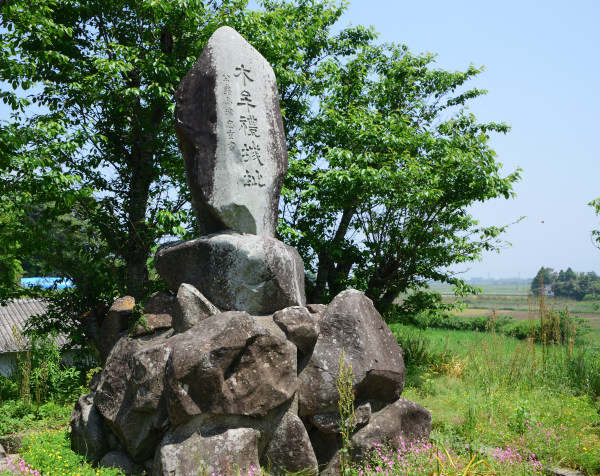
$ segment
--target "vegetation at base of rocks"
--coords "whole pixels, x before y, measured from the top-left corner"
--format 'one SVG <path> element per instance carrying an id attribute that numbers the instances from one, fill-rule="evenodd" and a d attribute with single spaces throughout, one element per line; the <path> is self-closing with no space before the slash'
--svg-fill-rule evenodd
<path id="1" fill-rule="evenodd" d="M 540 464 L 544 468 L 559 466 L 579 469 L 589 474 L 600 474 L 600 424 L 598 397 L 592 397 L 594 389 L 586 387 L 585 381 L 600 375 L 600 368 L 590 360 L 575 368 L 568 362 L 568 346 L 550 345 L 545 359 L 542 346 L 528 341 L 520 341 L 497 333 L 432 329 L 423 330 L 408 326 L 392 325 L 394 333 L 412 333 L 414 346 L 421 349 L 422 361 L 414 362 L 407 351 L 407 381 L 403 396 L 419 403 L 433 412 L 433 429 L 430 440 L 413 445 L 409 451 L 399 453 L 377 448 L 371 459 L 363 465 L 350 467 L 350 474 L 357 475 L 384 473 L 387 469 L 390 474 L 462 474 L 475 455 L 473 463 L 484 461 L 499 475 L 539 474 Z M 79 457 L 70 453 L 67 433 L 63 430 L 44 437 L 43 448 L 57 460 L 76 461 L 73 475 L 79 467 Z M 36 469 L 42 440 L 33 440 L 23 458 Z M 482 463 L 466 474 L 485 474 L 489 467 Z M 64 414 L 63 426 L 69 417 Z"/>
<path id="2" fill-rule="evenodd" d="M 404 396 L 432 410 L 433 428 L 429 441 L 406 445 L 400 452 L 377 446 L 370 459 L 360 465 L 347 465 L 347 474 L 358 475 L 383 473 L 396 474 L 458 475 L 467 474 L 526 475 L 537 474 L 555 466 L 577 469 L 591 475 L 600 473 L 600 359 L 587 346 L 585 340 L 573 346 L 539 338 L 537 343 L 531 339 L 519 340 L 496 331 L 494 327 L 482 331 L 442 329 L 429 327 L 424 329 L 402 324 L 392 324 L 391 329 L 405 350 L 407 374 Z M 46 458 L 51 464 L 61 462 L 67 473 L 77 474 L 83 461 L 69 449 L 68 433 L 64 429 L 74 402 L 80 392 L 75 392 L 70 403 L 62 408 L 40 405 L 40 420 L 33 421 L 24 416 L 14 417 L 22 429 L 62 428 L 28 436 L 23 451 L 23 460 L 43 474 L 53 474 L 42 460 Z M 0 408 L 0 416 L 14 411 L 20 403 L 5 400 Z M 269 474 L 263 469 L 252 474 Z"/>
<path id="3" fill-rule="evenodd" d="M 463 448 L 458 452 L 432 439 L 428 441 L 417 441 L 410 443 L 400 442 L 398 451 L 385 446 L 376 445 L 370 456 L 363 464 L 355 466 L 353 473 L 359 476 L 374 475 L 399 475 L 458 476 L 491 475 L 502 476 L 519 476 L 544 474 L 543 464 L 536 459 L 535 455 L 510 448 L 496 448 L 489 456 Z"/>
<path id="4" fill-rule="evenodd" d="M 23 347 L 17 357 L 17 364 L 11 376 L 0 376 L 0 435 L 19 434 L 32 431 L 62 427 L 71 414 L 74 401 L 80 394 L 88 392 L 91 377 L 99 368 L 89 368 L 95 363 L 85 360 L 79 360 L 77 366 L 68 366 L 61 362 L 61 351 L 52 336 L 40 337 L 35 336 L 26 343 L 19 334 L 15 333 L 16 341 Z"/>
<path id="5" fill-rule="evenodd" d="M 353 455 L 352 437 L 356 426 L 356 418 L 354 408 L 355 396 L 353 386 L 355 377 L 352 372 L 352 366 L 347 366 L 345 360 L 345 353 L 343 347 L 342 350 L 339 363 L 338 374 L 336 378 L 336 387 L 338 392 L 339 398 L 338 404 L 340 420 L 339 424 L 340 434 L 342 441 L 342 447 L 339 451 L 340 457 L 340 474 L 344 475 L 351 474 L 350 465 Z"/>
<path id="6" fill-rule="evenodd" d="M 494 332 L 461 331 L 434 329 L 430 328 L 425 330 L 396 324 L 391 327 L 406 352 L 407 378 L 404 396 L 418 402 L 432 411 L 434 423 L 431 440 L 463 455 L 466 443 L 473 450 L 486 455 L 486 460 L 493 467 L 488 455 L 497 454 L 509 459 L 511 452 L 520 454 L 523 462 L 531 455 L 544 467 L 563 466 L 582 470 L 589 474 L 600 474 L 600 407 L 598 400 L 600 393 L 600 358 L 583 344 L 575 347 L 553 343 L 535 343 L 530 339 L 522 341 Z"/>
<path id="7" fill-rule="evenodd" d="M 59 427 L 64 425 L 65 420 L 69 418 L 73 409 L 73 402 L 59 404 L 51 401 L 39 405 L 33 405 L 25 403 L 20 400 L 6 400 L 0 403 L 1 410 L 0 415 L 0 435 L 6 435 Z"/>
<path id="8" fill-rule="evenodd" d="M 10 457 L 6 457 L 6 470 L 0 470 L 0 476 L 18 476 L 22 475 L 35 476 L 42 476 L 38 470 L 32 468 L 25 460 L 21 459 L 16 464 Z"/>
<path id="9" fill-rule="evenodd" d="M 98 475 L 105 476 L 121 476 L 125 474 L 119 470 L 111 468 L 93 467 L 81 456 L 73 452 L 70 447 L 70 441 L 68 431 L 63 427 L 62 429 L 46 431 L 30 435 L 24 438 L 20 452 L 25 462 L 45 476 L 63 475 L 92 476 Z"/>

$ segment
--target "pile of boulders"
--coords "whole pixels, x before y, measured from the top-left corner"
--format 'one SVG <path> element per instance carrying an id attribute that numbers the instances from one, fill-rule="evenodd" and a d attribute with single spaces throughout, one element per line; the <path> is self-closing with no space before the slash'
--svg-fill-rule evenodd
<path id="1" fill-rule="evenodd" d="M 277 472 L 282 469 L 292 472 L 309 469 L 315 474 L 319 469 L 335 472 L 341 445 L 336 381 L 342 349 L 355 377 L 355 409 L 357 430 L 352 439 L 357 459 L 363 457 L 375 443 L 400 444 L 398 437 L 411 440 L 427 437 L 431 427 L 430 411 L 401 397 L 404 379 L 403 354 L 392 334 L 368 298 L 354 290 L 342 292 L 328 305 L 291 306 L 269 315 L 254 316 L 242 311 L 220 312 L 193 287 L 184 283 L 172 299 L 168 314 L 180 327 L 153 327 L 150 313 L 147 326 L 137 330 L 137 335 L 121 334 L 93 386 L 94 394 L 80 396 L 71 419 L 72 448 L 105 466 L 117 465 L 130 473 L 145 471 L 155 475 L 218 473 L 233 472 L 263 465 Z M 126 303 L 132 304 L 131 298 L 121 298 L 112 306 L 109 316 L 118 314 L 127 323 Z M 149 308 L 167 299 L 164 292 L 149 302 Z"/>

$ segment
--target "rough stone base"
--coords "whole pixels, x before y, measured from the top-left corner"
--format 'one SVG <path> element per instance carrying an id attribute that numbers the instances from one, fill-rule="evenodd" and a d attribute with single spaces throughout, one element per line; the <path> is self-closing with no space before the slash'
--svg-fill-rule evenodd
<path id="1" fill-rule="evenodd" d="M 270 314 L 290 306 L 305 305 L 304 274 L 304 266 L 299 254 L 295 249 L 271 237 L 226 232 L 215 234 L 189 241 L 172 243 L 164 246 L 157 251 L 155 258 L 155 266 L 157 271 L 173 292 L 177 292 L 182 283 L 191 284 L 216 307 L 224 311 L 230 310 L 245 311 L 253 315 L 261 315 Z"/>
<path id="2" fill-rule="evenodd" d="M 120 467 L 127 475 L 145 471 L 151 475 L 236 474 L 262 465 L 275 474 L 304 471 L 308 474 L 338 474 L 340 442 L 336 383 L 342 347 L 355 376 L 355 411 L 357 427 L 352 439 L 356 461 L 364 458 L 376 443 L 399 447 L 401 442 L 426 439 L 431 429 L 431 413 L 418 404 L 399 397 L 404 383 L 403 352 L 369 299 L 354 289 L 339 294 L 329 306 L 292 306 L 267 315 L 253 316 L 241 311 L 220 312 L 203 294 L 196 293 L 190 284 L 183 283 L 174 304 L 178 329 L 165 329 L 146 335 L 121 336 L 110 352 L 94 393 L 80 397 L 72 414 L 72 445 L 75 450 L 106 466 Z"/>

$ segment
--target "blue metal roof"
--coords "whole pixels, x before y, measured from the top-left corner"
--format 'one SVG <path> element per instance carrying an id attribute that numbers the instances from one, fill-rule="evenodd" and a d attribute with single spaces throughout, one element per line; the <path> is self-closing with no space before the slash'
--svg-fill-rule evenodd
<path id="1" fill-rule="evenodd" d="M 44 289 L 53 288 L 60 289 L 64 289 L 68 288 L 73 287 L 72 281 L 68 279 L 56 277 L 35 277 L 31 278 L 21 278 L 21 287 L 34 287 L 38 286 Z"/>

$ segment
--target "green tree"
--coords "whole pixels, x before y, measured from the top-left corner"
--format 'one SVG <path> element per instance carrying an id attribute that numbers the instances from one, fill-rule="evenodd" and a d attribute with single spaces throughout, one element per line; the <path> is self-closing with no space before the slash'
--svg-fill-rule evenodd
<path id="1" fill-rule="evenodd" d="M 478 89 L 462 90 L 462 85 L 482 71 L 472 66 L 464 72 L 452 72 L 433 68 L 434 55 L 412 55 L 405 46 L 391 45 L 365 46 L 348 60 L 332 58 L 319 67 L 312 91 L 318 102 L 298 136 L 298 149 L 291 151 L 291 165 L 285 184 L 282 235 L 301 252 L 311 277 L 307 288 L 310 302 L 321 302 L 349 285 L 361 289 L 381 308 L 387 307 L 401 292 L 422 288 L 429 279 L 452 283 L 463 292 L 474 290 L 447 267 L 479 259 L 483 251 L 497 250 L 500 244 L 498 237 L 505 227 L 482 227 L 468 211 L 470 205 L 493 198 L 513 196 L 512 184 L 519 179 L 519 170 L 502 177 L 494 151 L 488 146 L 489 132 L 507 133 L 508 127 L 503 124 L 480 124 L 466 109 L 466 102 L 486 93 Z M 415 295 L 416 301 L 424 304 L 423 295 Z"/>
<path id="2" fill-rule="evenodd" d="M 536 275 L 532 280 L 531 284 L 530 289 L 533 295 L 539 295 L 540 285 L 545 286 L 553 284 L 558 278 L 558 274 L 554 273 L 552 268 L 546 268 L 542 266 Z"/>
<path id="3" fill-rule="evenodd" d="M 14 207 L 15 230 L 2 234 L 0 252 L 9 254 L 6 276 L 10 280 L 15 273 L 16 256 L 36 255 L 74 280 L 77 287 L 74 296 L 81 304 L 73 313 L 125 292 L 139 298 L 151 289 L 151 255 L 155 246 L 164 235 L 187 237 L 193 234 L 183 167 L 172 125 L 174 90 L 195 61 L 209 36 L 221 25 L 231 25 L 243 34 L 276 67 L 289 142 L 294 144 L 294 135 L 309 107 L 308 89 L 316 63 L 331 55 L 344 54 L 373 37 L 372 31 L 360 27 L 344 30 L 334 38 L 329 32 L 345 7 L 329 0 L 265 1 L 257 12 L 248 11 L 246 0 L 201 1 L 105 0 L 78 2 L 71 0 L 11 0 L 1 3 L 0 60 L 0 79 L 13 88 L 3 87 L 0 96 L 14 111 L 11 119 L 0 126 L 0 174 L 4 181 L 1 196 Z M 27 220 L 26 210 L 37 204 L 52 204 L 35 220 Z M 14 250 L 5 246 L 8 242 L 19 243 Z M 58 216 L 64 232 L 57 233 Z M 78 259 L 72 259 L 72 250 L 77 250 Z"/>
<path id="4" fill-rule="evenodd" d="M 40 203 L 54 203 L 44 214 L 44 219 L 51 223 L 58 215 L 68 212 L 76 201 L 85 199 L 89 194 L 78 186 L 76 178 L 63 173 L 59 164 L 49 159 L 54 154 L 61 154 L 64 144 L 56 139 L 57 131 L 43 122 L 27 127 L 19 123 L 19 117 L 27 101 L 14 97 L 16 95 L 3 92 L 4 102 L 9 102 L 15 110 L 12 122 L 6 121 L 0 124 L 0 230 L 0 303 L 22 294 L 26 291 L 20 288 L 21 261 L 23 257 L 28 255 L 33 247 L 44 250 L 46 233 L 37 233 L 26 225 Z"/>
<path id="5" fill-rule="evenodd" d="M 13 241 L 9 242 L 3 240 L 0 243 L 0 287 L 3 291 L 4 298 L 11 297 L 17 293 L 19 284 L 23 273 L 23 269 L 20 261 L 17 257 L 19 253 L 19 244 Z M 5 210 L 0 210 L 0 229 L 5 230 L 9 229 L 17 219 L 15 214 Z M 3 199 L 0 196 L 0 201 Z"/>
<path id="6" fill-rule="evenodd" d="M 569 281 L 578 279 L 577 278 L 577 274 L 573 271 L 571 267 L 570 267 L 565 271 L 564 276 L 564 281 Z"/>

